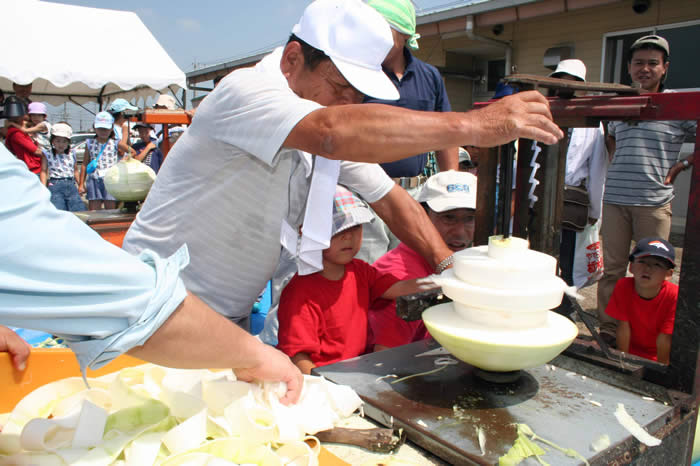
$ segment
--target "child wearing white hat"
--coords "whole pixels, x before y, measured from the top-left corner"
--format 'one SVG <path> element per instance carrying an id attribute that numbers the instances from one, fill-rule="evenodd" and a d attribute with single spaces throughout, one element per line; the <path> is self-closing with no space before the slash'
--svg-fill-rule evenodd
<path id="1" fill-rule="evenodd" d="M 79 178 L 79 172 L 75 150 L 70 147 L 70 141 L 72 134 L 72 128 L 65 121 L 52 126 L 50 139 L 51 149 L 43 152 L 40 176 L 41 181 L 51 192 L 51 202 L 58 210 L 75 211 L 83 211 L 86 207 L 81 198 L 76 184 Z"/>

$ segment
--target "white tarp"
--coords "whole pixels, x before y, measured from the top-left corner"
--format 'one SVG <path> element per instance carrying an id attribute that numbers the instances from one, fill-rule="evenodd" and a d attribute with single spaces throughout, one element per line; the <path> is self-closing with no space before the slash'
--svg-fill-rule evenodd
<path id="1" fill-rule="evenodd" d="M 12 92 L 12 82 L 23 84 L 33 83 L 31 99 L 57 105 L 63 103 L 72 95 L 74 101 L 82 103 L 95 100 L 102 94 L 104 103 L 120 96 L 129 100 L 156 95 L 156 91 L 177 90 L 186 86 L 185 75 L 173 61 L 136 14 L 132 12 L 82 7 L 34 0 L 0 0 L 1 21 L 0 32 L 0 87 L 5 93 Z"/>

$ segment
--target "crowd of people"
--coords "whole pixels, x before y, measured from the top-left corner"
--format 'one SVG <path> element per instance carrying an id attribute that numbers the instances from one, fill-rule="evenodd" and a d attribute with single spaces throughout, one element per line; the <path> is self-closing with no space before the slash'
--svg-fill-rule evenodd
<path id="1" fill-rule="evenodd" d="M 224 77 L 198 108 L 192 122 L 163 163 L 152 126 L 137 123 L 140 143 L 132 145 L 125 112 L 137 110 L 122 98 L 94 117 L 95 138 L 89 140 L 80 171 L 70 144 L 71 128 L 66 122 L 47 123 L 45 106 L 27 103 L 19 87 L 5 101 L 5 144 L 12 154 L 0 150 L 0 218 L 11 237 L 0 248 L 7 265 L 0 272 L 0 323 L 42 330 L 63 337 L 77 355 L 82 368 L 98 367 L 124 352 L 152 361 L 177 367 L 231 367 L 242 380 L 282 380 L 288 387 L 285 403 L 298 399 L 304 374 L 317 366 L 430 337 L 422 322 L 404 322 L 395 315 L 395 297 L 432 287 L 429 277 L 451 266 L 455 253 L 473 244 L 479 150 L 527 137 L 551 145 L 565 136 L 552 120 L 547 99 L 537 91 L 514 93 L 473 112 L 452 112 L 439 72 L 410 54 L 418 46 L 411 0 L 317 0 L 309 5 L 286 42 L 254 67 L 239 69 Z M 620 350 L 668 363 L 677 289 L 666 282 L 675 257 L 668 240 L 673 178 L 694 160 L 677 161 L 682 139 L 696 130 L 692 122 L 612 122 L 606 127 L 573 130 L 568 139 L 567 184 L 582 188 L 590 198 L 584 227 L 603 224 L 605 274 L 599 287 L 599 310 L 603 328 Z M 124 240 L 123 250 L 107 244 L 73 216 L 55 210 L 75 210 L 84 191 L 91 209 L 114 208 L 115 201 L 104 188 L 104 172 L 125 155 L 159 169 L 159 175 Z M 669 61 L 669 44 L 660 36 L 646 36 L 633 44 L 629 72 L 646 92 L 661 92 Z M 253 302 L 271 279 L 274 303 L 259 339 L 248 333 Z M 10 350 L 18 368 L 27 356 L 26 346 L 7 328 L 0 328 L 0 350 Z M 570 282 L 578 231 L 563 231 L 562 272 Z M 585 64 L 567 59 L 552 76 L 585 82 Z M 422 172 L 430 151 L 435 152 L 440 172 L 427 178 Z M 44 218 L 41 234 L 26 231 L 40 217 Z M 622 279 L 628 262 L 633 279 Z M 638 242 L 630 256 L 630 241 Z"/>
<path id="2" fill-rule="evenodd" d="M 0 139 L 11 153 L 26 164 L 29 171 L 40 176 L 41 182 L 51 191 L 51 202 L 60 210 L 75 211 L 113 209 L 117 207 L 117 201 L 104 187 L 104 174 L 124 157 L 132 157 L 150 167 L 157 173 L 163 161 L 163 157 L 154 127 L 145 123 L 130 123 L 125 112 L 134 112 L 139 109 L 122 98 L 115 99 L 106 110 L 95 114 L 93 125 L 94 136 L 86 140 L 85 148 L 81 159 L 72 143 L 73 129 L 67 121 L 49 122 L 47 107 L 44 103 L 30 101 L 32 84 L 22 86 L 13 84 L 14 95 L 2 99 Z M 163 93 L 154 108 L 175 99 Z M 132 129 L 138 131 L 139 141 L 132 145 Z M 174 129 L 173 136 L 181 133 Z"/>

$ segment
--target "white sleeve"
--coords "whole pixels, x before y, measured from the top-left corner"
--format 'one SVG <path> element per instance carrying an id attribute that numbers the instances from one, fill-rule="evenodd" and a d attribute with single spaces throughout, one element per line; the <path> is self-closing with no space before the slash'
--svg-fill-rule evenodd
<path id="1" fill-rule="evenodd" d="M 359 194 L 366 202 L 371 203 L 375 202 L 387 195 L 395 185 L 394 181 L 388 176 L 381 166 L 375 163 L 369 163 L 342 161 L 340 167 L 340 173 L 338 183 L 347 187 Z"/>
<path id="2" fill-rule="evenodd" d="M 605 143 L 604 131 L 601 123 L 600 127 L 590 130 L 595 135 L 595 139 L 590 147 L 591 153 L 588 162 L 589 173 L 587 177 L 590 206 L 589 207 L 589 217 L 599 219 L 601 219 L 603 195 L 608 163 L 609 160 Z"/>
<path id="3" fill-rule="evenodd" d="M 200 105 L 195 118 L 201 130 L 206 131 L 213 139 L 236 147 L 255 156 L 270 165 L 291 131 L 306 115 L 322 107 L 317 103 L 299 97 L 291 91 L 281 75 L 269 74 L 255 68 L 236 70 L 220 83 L 217 87 Z"/>

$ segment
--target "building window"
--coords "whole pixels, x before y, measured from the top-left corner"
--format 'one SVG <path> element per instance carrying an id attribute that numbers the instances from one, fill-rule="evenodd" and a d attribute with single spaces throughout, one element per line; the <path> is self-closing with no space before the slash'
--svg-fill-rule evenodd
<path id="1" fill-rule="evenodd" d="M 602 82 L 609 82 L 631 85 L 631 79 L 627 71 L 627 64 L 629 60 L 629 49 L 635 40 L 645 35 L 656 34 L 668 39 L 670 47 L 670 68 L 665 84 L 665 88 L 680 90 L 700 90 L 700 65 L 695 48 L 700 37 L 700 20 L 682 23 L 611 33 L 604 35 L 603 66 Z"/>

